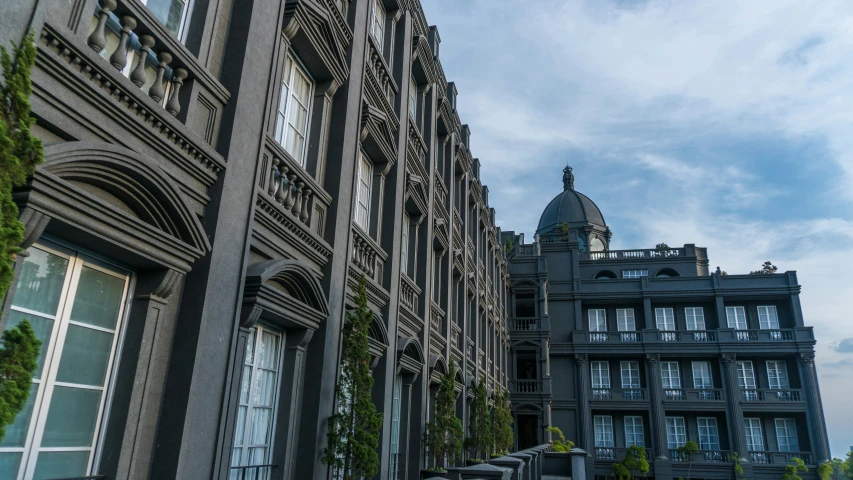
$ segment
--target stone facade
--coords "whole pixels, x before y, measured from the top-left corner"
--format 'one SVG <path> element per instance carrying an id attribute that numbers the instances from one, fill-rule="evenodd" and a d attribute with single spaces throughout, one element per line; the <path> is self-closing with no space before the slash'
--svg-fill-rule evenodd
<path id="1" fill-rule="evenodd" d="M 459 415 L 467 425 L 470 386 L 483 380 L 492 396 L 508 388 L 507 262 L 478 162 L 469 149 L 470 130 L 458 118 L 455 85 L 447 81 L 439 59 L 439 31 L 427 24 L 418 0 L 61 0 L 14 0 L 0 3 L 0 43 L 20 42 L 30 28 L 36 33 L 38 55 L 33 77 L 34 132 L 45 142 L 45 161 L 29 184 L 14 194 L 26 227 L 26 253 L 16 260 L 16 281 L 3 306 L 0 330 L 29 317 L 46 344 L 30 404 L 0 446 L 0 469 L 13 479 L 102 475 L 109 479 L 238 479 L 246 466 L 273 465 L 259 470 L 273 478 L 326 479 L 334 475 L 320 461 L 338 377 L 342 326 L 360 276 L 365 275 L 375 321 L 370 333 L 375 403 L 384 416 L 378 478 L 417 478 L 426 461 L 421 439 L 438 379 L 453 357 L 461 368 L 457 379 Z"/>
<path id="2" fill-rule="evenodd" d="M 831 457 L 814 363 L 814 337 L 812 327 L 806 326 L 799 300 L 800 287 L 795 271 L 764 275 L 729 275 L 710 271 L 706 249 L 692 245 L 632 250 L 609 250 L 611 234 L 597 205 L 574 189 L 574 175 L 569 167 L 563 172 L 564 189 L 544 210 L 534 242 L 525 244 L 523 235 L 505 231 L 503 240 L 512 242 L 510 277 L 511 394 L 519 449 L 549 440 L 544 427 L 554 425 L 589 454 L 586 478 L 609 476 L 614 462 L 622 460 L 629 445 L 645 446 L 654 478 L 732 478 L 734 453 L 740 455 L 746 478 L 779 478 L 791 457 L 802 457 L 814 477 L 815 466 Z M 701 452 L 689 460 L 675 450 L 686 441 L 698 442 Z"/>

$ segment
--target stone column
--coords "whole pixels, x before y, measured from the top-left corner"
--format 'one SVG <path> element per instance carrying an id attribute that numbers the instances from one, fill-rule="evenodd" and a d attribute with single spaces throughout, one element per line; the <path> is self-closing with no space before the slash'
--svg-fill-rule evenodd
<path id="1" fill-rule="evenodd" d="M 807 419 L 812 442 L 811 443 L 816 463 L 819 464 L 830 459 L 829 449 L 824 416 L 814 361 L 815 353 L 811 352 L 799 353 L 798 360 L 802 382 L 803 392 L 806 398 L 808 409 Z"/>
<path id="2" fill-rule="evenodd" d="M 659 354 L 646 354 L 646 363 L 648 371 L 649 386 L 651 405 L 651 422 L 653 429 L 653 436 L 656 459 L 664 460 L 668 459 L 668 444 L 666 435 L 665 412 L 663 404 L 663 393 L 661 375 L 659 366 L 660 358 Z"/>
<path id="3" fill-rule="evenodd" d="M 571 478 L 578 480 L 584 480 L 587 478 L 586 469 L 586 459 L 589 454 L 585 450 L 578 448 L 574 448 L 569 451 L 569 455 L 571 456 Z"/>
<path id="4" fill-rule="evenodd" d="M 750 461 L 746 449 L 746 442 L 744 420 L 741 402 L 741 398 L 742 394 L 738 382 L 736 367 L 736 355 L 732 353 L 723 353 L 721 357 L 724 373 L 724 384 L 727 403 L 727 415 L 729 419 L 729 430 L 732 443 L 732 450 L 738 453 L 745 463 Z"/>
<path id="5" fill-rule="evenodd" d="M 587 354 L 576 354 L 575 359 L 578 369 L 578 379 L 579 421 L 580 433 L 581 445 L 586 448 L 593 448 L 594 445 L 590 398 L 591 385 Z"/>

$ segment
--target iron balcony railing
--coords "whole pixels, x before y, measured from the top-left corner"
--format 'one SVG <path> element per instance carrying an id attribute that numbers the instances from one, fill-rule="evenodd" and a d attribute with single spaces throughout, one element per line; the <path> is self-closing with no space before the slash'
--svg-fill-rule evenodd
<path id="1" fill-rule="evenodd" d="M 273 464 L 261 464 L 259 465 L 239 466 L 231 467 L 231 470 L 229 480 L 266 480 L 270 478 L 271 469 L 277 468 L 277 465 Z"/>

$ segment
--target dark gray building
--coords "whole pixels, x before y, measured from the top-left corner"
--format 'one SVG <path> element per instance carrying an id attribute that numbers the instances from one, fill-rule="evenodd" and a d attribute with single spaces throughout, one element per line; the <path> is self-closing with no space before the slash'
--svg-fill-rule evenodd
<path id="1" fill-rule="evenodd" d="M 503 240 L 511 242 L 510 279 L 511 389 L 519 448 L 536 445 L 549 439 L 544 427 L 554 424 L 588 453 L 587 478 L 609 476 L 614 462 L 622 460 L 629 445 L 644 446 L 655 478 L 733 478 L 733 455 L 741 457 L 746 478 L 779 478 L 793 456 L 804 460 L 813 476 L 816 465 L 831 458 L 814 361 L 813 328 L 805 325 L 799 298 L 800 289 L 795 272 L 761 275 L 726 275 L 710 272 L 706 249 L 692 245 L 631 250 L 609 250 L 611 233 L 595 203 L 574 188 L 574 175 L 568 166 L 563 173 L 563 191 L 544 208 L 534 242 L 525 245 L 523 236 L 505 231 Z M 701 452 L 688 460 L 676 450 L 690 440 L 698 443 Z"/>
<path id="2" fill-rule="evenodd" d="M 375 319 L 371 332 L 375 403 L 383 414 L 380 479 L 416 478 L 426 462 L 421 440 L 438 378 L 453 357 L 461 368 L 457 378 L 459 416 L 467 422 L 469 387 L 483 380 L 493 395 L 506 389 L 509 341 L 506 323 L 507 262 L 478 162 L 469 149 L 470 132 L 456 111 L 456 87 L 447 81 L 440 62 L 438 29 L 428 26 L 418 0 L 11 0 L 0 2 L 0 44 L 19 43 L 32 28 L 38 51 L 33 76 L 34 131 L 45 144 L 45 161 L 28 184 L 14 194 L 26 227 L 25 255 L 17 257 L 15 284 L 3 304 L 0 331 L 29 318 L 45 345 L 29 402 L 0 445 L 0 479 L 56 478 L 98 474 L 110 479 L 237 479 L 248 466 L 273 465 L 260 470 L 263 478 L 327 479 L 336 476 L 320 462 L 340 368 L 341 328 L 359 278 L 364 274 Z"/>

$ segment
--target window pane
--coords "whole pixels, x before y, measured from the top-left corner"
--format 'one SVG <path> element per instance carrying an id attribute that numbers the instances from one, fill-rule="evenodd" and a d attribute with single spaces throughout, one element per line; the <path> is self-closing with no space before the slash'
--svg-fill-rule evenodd
<path id="1" fill-rule="evenodd" d="M 39 385 L 34 383 L 31 387 L 29 395 L 23 409 L 18 414 L 12 424 L 6 427 L 5 431 L 5 435 L 0 442 L 0 447 L 23 447 L 25 442 L 32 416 L 32 411 Z M 0 480 L 4 478 L 2 472 L 2 460 L 0 460 Z"/>
<path id="2" fill-rule="evenodd" d="M 19 307 L 52 315 L 56 313 L 68 265 L 68 260 L 64 258 L 36 248 L 28 248 L 29 256 L 24 259 L 12 305 Z"/>
<path id="3" fill-rule="evenodd" d="M 47 350 L 51 337 L 52 330 L 54 322 L 53 320 L 12 310 L 11 309 L 7 322 L 6 329 L 11 329 L 18 325 L 22 320 L 27 319 L 31 324 L 37 338 L 42 342 L 38 360 L 38 367 L 33 378 L 40 379 L 45 359 L 45 354 Z"/>
<path id="4" fill-rule="evenodd" d="M 43 480 L 86 475 L 90 451 L 79 451 L 77 452 L 39 452 L 34 476 L 34 480 Z"/>
<path id="5" fill-rule="evenodd" d="M 177 35 L 180 29 L 184 6 L 184 2 L 180 0 L 147 0 L 147 7 L 166 27 L 173 34 Z"/>
<path id="6" fill-rule="evenodd" d="M 93 439 L 101 397 L 101 391 L 59 386 L 55 386 L 41 444 L 42 447 L 92 447 Z"/>
<path id="7" fill-rule="evenodd" d="M 88 267 L 84 266 L 81 273 L 75 297 L 71 315 L 71 320 L 113 330 L 117 322 L 122 300 L 125 282 L 125 278 L 119 278 Z"/>
<path id="8" fill-rule="evenodd" d="M 0 480 L 13 480 L 17 479 L 17 474 L 21 459 L 23 453 L 17 452 L 0 452 Z"/>
<path id="9" fill-rule="evenodd" d="M 295 99 L 299 101 L 301 105 L 307 107 L 310 100 L 311 84 L 310 80 L 302 73 L 300 68 L 297 66 L 294 72 L 293 93 Z"/>
<path id="10" fill-rule="evenodd" d="M 113 334 L 74 325 L 69 325 L 66 336 L 56 381 L 63 382 L 96 386 L 104 386 L 112 348 Z"/>

